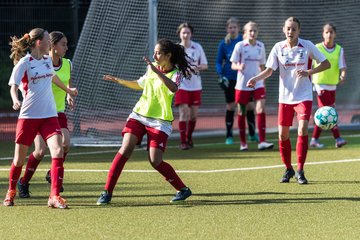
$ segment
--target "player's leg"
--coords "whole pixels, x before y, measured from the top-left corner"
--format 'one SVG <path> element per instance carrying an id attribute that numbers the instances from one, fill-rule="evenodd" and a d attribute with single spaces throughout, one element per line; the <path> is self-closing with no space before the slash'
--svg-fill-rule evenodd
<path id="1" fill-rule="evenodd" d="M 311 141 L 310 142 L 310 147 L 317 148 L 323 148 L 325 145 L 321 143 L 319 139 L 322 131 L 322 129 L 315 124 L 314 123 L 314 128 Z M 317 98 L 318 108 L 325 106 L 326 102 L 325 90 L 323 90 L 318 92 L 317 93 Z"/>
<path id="2" fill-rule="evenodd" d="M 248 128 L 248 140 L 254 142 L 258 142 L 258 137 L 255 130 L 256 129 L 255 120 L 255 104 L 253 100 L 251 99 L 247 105 L 246 112 L 246 117 Z"/>
<path id="3" fill-rule="evenodd" d="M 259 136 L 259 140 L 258 149 L 261 150 L 272 149 L 274 146 L 274 144 L 266 141 L 266 123 L 265 102 L 265 92 L 264 88 L 259 89 L 255 90 L 256 107 L 257 123 Z M 256 91 L 263 93 L 264 94 L 257 94 Z"/>
<path id="4" fill-rule="evenodd" d="M 225 117 L 226 133 L 226 139 L 225 143 L 230 145 L 234 143 L 233 136 L 233 126 L 235 110 L 236 106 L 235 99 L 235 89 L 236 81 L 231 81 L 228 83 L 230 83 L 229 87 L 224 90 L 226 103 L 226 113 Z"/>
<path id="5" fill-rule="evenodd" d="M 248 150 L 248 147 L 246 141 L 246 107 L 249 102 L 250 98 L 250 91 L 246 91 L 236 90 L 235 96 L 235 100 L 238 105 L 238 123 L 240 142 L 240 151 L 244 151 Z"/>
<path id="6" fill-rule="evenodd" d="M 293 105 L 285 104 L 280 103 L 278 108 L 279 140 L 279 150 L 282 162 L 285 166 L 285 171 L 280 182 L 283 183 L 288 183 L 295 174 L 295 172 L 291 164 L 291 152 L 290 131 L 290 127 L 292 124 L 294 114 L 294 110 Z"/>
<path id="7" fill-rule="evenodd" d="M 177 190 L 177 194 L 170 202 L 175 202 L 182 201 L 189 197 L 192 194 L 190 188 L 187 187 L 180 178 L 171 165 L 163 160 L 163 153 L 166 148 L 166 144 L 168 136 L 163 132 L 156 130 L 148 128 L 148 147 L 149 145 L 148 159 L 151 164 L 165 179 L 168 182 Z"/>
<path id="8" fill-rule="evenodd" d="M 298 174 L 297 179 L 299 184 L 307 184 L 308 182 L 304 175 L 304 165 L 306 160 L 308 148 L 308 125 L 311 113 L 312 105 L 312 101 L 305 101 L 296 105 L 295 110 L 297 115 L 298 125 L 298 135 L 296 147 L 297 159 L 297 166 Z"/>
<path id="9" fill-rule="evenodd" d="M 29 187 L 29 183 L 39 164 L 43 158 L 45 154 L 46 148 L 46 144 L 41 135 L 39 134 L 35 136 L 34 143 L 35 148 L 33 152 L 29 155 L 28 161 L 26 166 L 24 175 L 18 182 L 19 197 L 22 198 L 29 198 L 30 196 Z"/>
<path id="10" fill-rule="evenodd" d="M 127 161 L 130 157 L 134 150 L 137 144 L 140 144 L 143 136 L 146 132 L 145 126 L 136 120 L 132 119 L 129 119 L 126 124 L 122 132 L 123 136 L 122 144 L 119 150 L 114 157 L 108 174 L 106 183 L 104 187 L 104 191 L 101 194 L 97 202 L 97 205 L 105 205 L 111 202 L 112 195 L 113 191 L 118 180 Z"/>
<path id="11" fill-rule="evenodd" d="M 199 108 L 199 105 L 191 105 L 190 108 L 190 117 L 188 123 L 187 137 L 188 145 L 192 148 L 194 145 L 192 136 L 196 125 L 198 112 Z"/>

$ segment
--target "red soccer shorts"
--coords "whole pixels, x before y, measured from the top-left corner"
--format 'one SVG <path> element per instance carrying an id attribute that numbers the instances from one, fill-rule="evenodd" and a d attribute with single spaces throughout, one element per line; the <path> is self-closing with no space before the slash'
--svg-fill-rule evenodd
<path id="1" fill-rule="evenodd" d="M 38 132 L 40 133 L 44 140 L 46 140 L 52 136 L 58 134 L 62 134 L 60 125 L 57 117 L 50 117 L 52 118 L 38 119 L 18 119 L 16 129 L 16 137 L 15 142 L 18 144 L 22 144 L 27 146 L 31 146 Z"/>
<path id="2" fill-rule="evenodd" d="M 235 102 L 240 104 L 245 105 L 249 103 L 251 100 L 253 96 L 254 101 L 258 100 L 267 98 L 266 97 L 266 95 L 265 88 L 259 88 L 251 91 L 237 90 L 236 88 L 235 93 Z"/>
<path id="3" fill-rule="evenodd" d="M 334 107 L 335 103 L 335 101 L 336 91 L 321 90 L 320 94 L 318 94 L 317 99 L 319 108 L 325 106 L 329 106 Z"/>
<path id="4" fill-rule="evenodd" d="M 309 121 L 311 113 L 312 107 L 312 101 L 306 101 L 296 104 L 287 104 L 279 103 L 278 116 L 278 124 L 282 126 L 292 126 L 294 116 L 295 111 L 297 115 L 297 120 L 305 120 Z"/>
<path id="5" fill-rule="evenodd" d="M 197 106 L 201 105 L 201 90 L 195 91 L 189 91 L 180 89 L 180 90 L 177 91 L 175 95 L 175 103 L 174 101 L 175 106 L 177 106 L 183 104 L 188 104 L 189 106 L 193 105 Z"/>
<path id="6" fill-rule="evenodd" d="M 64 128 L 68 129 L 67 118 L 66 114 L 62 112 L 58 112 L 58 120 L 61 128 Z"/>
<path id="7" fill-rule="evenodd" d="M 126 133 L 130 133 L 134 135 L 138 138 L 138 140 L 137 144 L 139 145 L 141 142 L 144 135 L 147 134 L 147 149 L 148 151 L 150 147 L 161 149 L 164 153 L 166 146 L 168 135 L 161 131 L 144 125 L 140 122 L 134 119 L 130 118 L 127 122 L 122 132 L 122 137 Z"/>

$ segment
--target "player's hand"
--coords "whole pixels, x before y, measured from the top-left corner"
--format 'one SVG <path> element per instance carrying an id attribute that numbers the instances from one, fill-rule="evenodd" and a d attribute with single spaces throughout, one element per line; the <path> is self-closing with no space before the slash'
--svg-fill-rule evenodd
<path id="1" fill-rule="evenodd" d="M 243 71 L 245 69 L 245 65 L 246 64 L 242 63 L 238 65 L 238 69 L 239 71 Z"/>
<path id="2" fill-rule="evenodd" d="M 17 101 L 14 102 L 12 107 L 13 107 L 14 110 L 19 110 L 20 109 L 22 104 L 21 103 L 21 102 L 17 100 Z"/>
<path id="3" fill-rule="evenodd" d="M 249 79 L 246 86 L 250 88 L 255 88 L 256 82 L 252 77 L 251 79 Z"/>
<path id="4" fill-rule="evenodd" d="M 157 69 L 149 59 L 148 57 L 144 56 L 143 59 L 151 68 L 155 73 L 158 71 Z"/>
<path id="5" fill-rule="evenodd" d="M 219 78 L 218 81 L 218 82 L 220 86 L 223 90 L 227 90 L 229 87 L 230 83 L 228 79 L 229 78 L 227 78 L 224 76 L 223 76 Z"/>
<path id="6" fill-rule="evenodd" d="M 67 97 L 67 102 L 69 107 L 71 111 L 74 111 L 75 107 L 75 101 L 73 97 L 68 94 Z"/>
<path id="7" fill-rule="evenodd" d="M 296 73 L 297 78 L 309 77 L 309 72 L 307 70 L 299 69 L 301 70 L 297 70 Z"/>
<path id="8" fill-rule="evenodd" d="M 104 75 L 103 78 L 103 80 L 110 81 L 117 83 L 118 83 L 118 79 L 115 77 L 111 75 Z"/>
<path id="9" fill-rule="evenodd" d="M 76 97 L 78 94 L 78 92 L 76 88 L 68 88 L 68 92 L 67 93 L 73 97 Z"/>

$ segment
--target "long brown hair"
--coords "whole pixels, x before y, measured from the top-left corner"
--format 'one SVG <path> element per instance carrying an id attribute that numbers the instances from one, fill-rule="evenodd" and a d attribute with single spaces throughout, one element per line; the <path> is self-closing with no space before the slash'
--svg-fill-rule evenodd
<path id="1" fill-rule="evenodd" d="M 45 30 L 41 28 L 33 28 L 29 33 L 25 33 L 21 38 L 17 38 L 16 36 L 12 36 L 9 45 L 11 45 L 11 52 L 10 57 L 13 61 L 14 65 L 16 65 L 21 58 L 25 56 L 26 51 L 30 50 L 35 47 L 35 44 L 36 40 L 42 40 L 44 36 Z"/>
<path id="2" fill-rule="evenodd" d="M 226 28 L 231 24 L 236 24 L 240 30 L 240 22 L 238 18 L 234 17 L 230 17 L 227 21 L 226 24 Z M 225 43 L 228 44 L 229 44 L 231 39 L 230 34 L 227 34 L 224 39 Z"/>

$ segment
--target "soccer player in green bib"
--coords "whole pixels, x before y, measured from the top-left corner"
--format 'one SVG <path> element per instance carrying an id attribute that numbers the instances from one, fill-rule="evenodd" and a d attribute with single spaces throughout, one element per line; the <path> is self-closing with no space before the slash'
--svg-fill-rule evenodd
<path id="1" fill-rule="evenodd" d="M 122 132 L 123 138 L 121 147 L 113 159 L 108 175 L 106 185 L 97 202 L 97 205 L 105 205 L 110 203 L 113 191 L 123 169 L 125 164 L 131 155 L 136 145 L 141 143 L 143 136 L 147 134 L 147 142 L 148 158 L 151 164 L 177 191 L 176 195 L 169 201 L 173 203 L 182 201 L 189 197 L 192 193 L 189 187 L 184 184 L 171 165 L 163 160 L 163 153 L 166 148 L 167 139 L 172 131 L 172 122 L 174 119 L 171 105 L 173 97 L 177 90 L 183 78 L 190 78 L 193 71 L 191 65 L 183 47 L 166 39 L 160 39 L 155 46 L 153 57 L 156 63 L 152 63 L 148 58 L 144 57 L 144 61 L 148 64 L 147 72 L 139 80 L 131 81 L 124 80 L 110 75 L 105 75 L 104 80 L 112 81 L 135 90 L 142 90 L 142 94 L 139 100 L 133 109 Z"/>
<path id="2" fill-rule="evenodd" d="M 345 80 L 346 74 L 346 64 L 345 60 L 344 51 L 342 47 L 335 42 L 336 34 L 336 28 L 333 24 L 329 23 L 323 26 L 323 31 L 322 35 L 324 40 L 323 42 L 316 44 L 316 47 L 324 54 L 331 64 L 331 68 L 325 71 L 313 75 L 312 80 L 317 96 L 318 107 L 329 106 L 334 107 L 335 103 L 336 89 L 338 84 L 343 84 Z M 318 148 L 322 148 L 325 146 L 319 140 L 321 132 L 321 128 L 315 125 L 314 130 L 310 144 L 310 147 Z M 347 144 L 347 143 L 344 139 L 340 137 L 340 131 L 337 125 L 331 129 L 333 136 L 335 140 L 335 147 L 339 148 Z M 313 66 L 317 67 L 317 64 L 313 63 Z"/>

